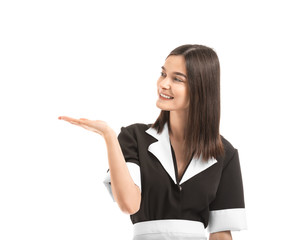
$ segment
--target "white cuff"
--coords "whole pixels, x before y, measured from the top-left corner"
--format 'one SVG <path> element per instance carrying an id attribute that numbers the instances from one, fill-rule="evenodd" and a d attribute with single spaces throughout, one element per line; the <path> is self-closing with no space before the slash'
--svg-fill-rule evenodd
<path id="1" fill-rule="evenodd" d="M 233 209 L 228 209 L 220 210 L 210 211 L 209 221 L 208 228 L 208 232 L 212 233 L 216 232 L 225 231 L 238 231 L 247 229 L 247 225 L 245 209 L 243 208 L 235 208 Z"/>
<path id="2" fill-rule="evenodd" d="M 132 178 L 134 183 L 140 188 L 140 192 L 141 190 L 141 183 L 140 168 L 137 164 L 130 162 L 126 162 L 129 172 Z M 114 201 L 115 201 L 113 195 L 111 186 L 110 171 L 108 171 L 105 178 L 103 182 L 105 185 L 107 189 L 113 200 Z"/>

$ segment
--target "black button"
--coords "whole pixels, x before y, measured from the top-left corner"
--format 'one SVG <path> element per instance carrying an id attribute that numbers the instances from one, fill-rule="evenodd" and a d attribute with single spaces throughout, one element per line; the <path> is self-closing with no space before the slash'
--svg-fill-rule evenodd
<path id="1" fill-rule="evenodd" d="M 179 190 L 180 191 L 182 191 L 182 187 L 179 185 L 178 184 Z"/>

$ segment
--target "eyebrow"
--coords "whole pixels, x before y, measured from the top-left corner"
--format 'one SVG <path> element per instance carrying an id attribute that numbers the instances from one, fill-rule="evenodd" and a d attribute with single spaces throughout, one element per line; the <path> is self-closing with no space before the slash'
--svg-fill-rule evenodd
<path id="1" fill-rule="evenodd" d="M 185 77 L 187 80 L 187 76 L 184 74 L 180 72 L 173 72 L 173 74 L 179 75 Z M 166 71 L 165 67 L 163 65 L 161 68 Z"/>

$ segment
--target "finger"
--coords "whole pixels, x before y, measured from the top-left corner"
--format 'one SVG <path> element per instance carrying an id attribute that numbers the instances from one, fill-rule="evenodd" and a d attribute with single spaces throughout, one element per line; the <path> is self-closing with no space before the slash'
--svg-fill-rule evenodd
<path id="1" fill-rule="evenodd" d="M 60 116 L 59 118 L 60 120 L 64 120 L 69 122 L 73 122 L 74 124 L 74 122 L 79 123 L 81 123 L 81 120 L 69 117 L 65 116 Z"/>
<path id="2" fill-rule="evenodd" d="M 88 130 L 92 130 L 90 131 L 94 130 L 90 127 L 88 125 L 90 122 L 91 121 L 85 118 L 83 118 L 77 119 L 65 116 L 60 116 L 59 119 L 64 120 L 70 123 L 84 128 Z"/>
<path id="3" fill-rule="evenodd" d="M 82 125 L 80 123 L 72 121 L 67 121 L 70 123 L 76 125 Z"/>
<path id="4" fill-rule="evenodd" d="M 84 118 L 81 118 L 79 119 L 81 123 L 85 124 L 89 124 L 94 121 Z"/>
<path id="5" fill-rule="evenodd" d="M 75 118 L 73 118 L 66 116 L 59 116 L 59 119 L 62 120 L 75 120 Z"/>
<path id="6" fill-rule="evenodd" d="M 72 124 L 83 128 L 89 130 L 93 130 L 91 128 L 84 124 L 71 121 L 67 121 Z"/>

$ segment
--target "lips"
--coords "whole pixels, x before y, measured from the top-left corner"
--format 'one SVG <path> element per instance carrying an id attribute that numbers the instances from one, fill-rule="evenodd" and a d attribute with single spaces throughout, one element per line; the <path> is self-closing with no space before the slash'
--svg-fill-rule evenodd
<path id="1" fill-rule="evenodd" d="M 160 93 L 160 97 L 167 99 L 173 99 L 173 97 L 169 95 L 164 93 Z"/>

